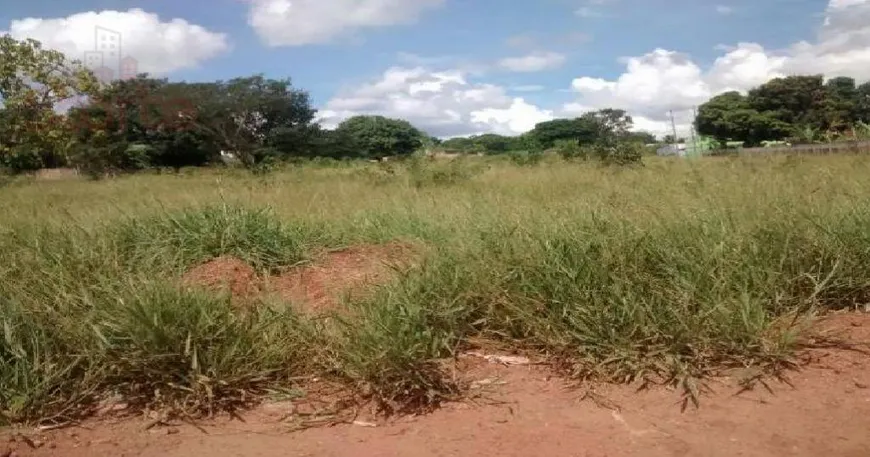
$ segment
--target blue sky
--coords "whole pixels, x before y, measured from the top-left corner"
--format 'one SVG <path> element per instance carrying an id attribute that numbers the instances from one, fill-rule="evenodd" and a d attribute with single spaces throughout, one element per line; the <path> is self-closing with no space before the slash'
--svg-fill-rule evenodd
<path id="1" fill-rule="evenodd" d="M 118 31 L 129 54 L 140 60 L 142 69 L 171 79 L 210 80 L 259 73 L 274 77 L 291 77 L 297 87 L 307 89 L 329 125 L 351 115 L 368 112 L 404 117 L 435 134 L 448 136 L 490 132 L 519 134 L 541 120 L 609 106 L 629 109 L 644 129 L 661 132 L 668 110 L 675 110 L 682 128 L 692 107 L 715 93 L 730 89 L 745 90 L 769 77 L 785 74 L 834 71 L 865 80 L 870 55 L 860 50 L 870 44 L 870 25 L 855 18 L 870 18 L 870 0 L 501 0 L 213 0 L 209 3 L 174 0 L 32 0 L 25 2 L 2 0 L 0 28 L 19 38 L 34 37 L 79 59 L 89 49 L 95 24 Z"/>

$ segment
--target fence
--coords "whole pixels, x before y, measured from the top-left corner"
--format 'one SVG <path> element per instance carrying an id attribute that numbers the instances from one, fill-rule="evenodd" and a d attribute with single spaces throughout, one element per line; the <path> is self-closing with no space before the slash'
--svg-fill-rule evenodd
<path id="1" fill-rule="evenodd" d="M 866 153 L 870 152 L 870 141 L 852 141 L 848 142 L 843 142 L 820 144 L 811 144 L 788 146 L 760 147 L 732 149 L 719 149 L 710 151 L 708 154 L 713 155 L 726 155 L 733 154 L 748 155 L 771 154 L 818 154 L 851 153 Z"/>

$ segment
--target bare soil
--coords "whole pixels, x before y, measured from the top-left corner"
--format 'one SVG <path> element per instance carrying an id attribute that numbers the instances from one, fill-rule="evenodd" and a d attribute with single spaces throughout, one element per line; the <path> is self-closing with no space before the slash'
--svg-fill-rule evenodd
<path id="1" fill-rule="evenodd" d="M 243 301 L 249 299 L 259 293 L 259 282 L 256 270 L 243 260 L 229 256 L 222 256 L 197 266 L 188 271 L 182 278 L 184 284 L 191 287 L 201 287 L 222 292 L 229 292 L 235 300 Z"/>
<path id="2" fill-rule="evenodd" d="M 344 249 L 325 253 L 309 265 L 293 268 L 275 277 L 267 278 L 265 289 L 278 295 L 281 299 L 299 306 L 303 309 L 316 312 L 335 309 L 345 296 L 360 297 L 370 290 L 372 286 L 388 282 L 394 278 L 397 272 L 409 266 L 414 258 L 414 251 L 410 245 L 396 242 L 385 244 L 355 245 Z"/>
<path id="3" fill-rule="evenodd" d="M 417 251 L 409 244 L 394 242 L 393 243 L 356 245 L 343 249 L 321 253 L 310 263 L 288 269 L 278 274 L 260 277 L 252 267 L 242 260 L 229 256 L 219 257 L 192 268 L 182 277 L 182 283 L 188 287 L 201 287 L 211 290 L 230 293 L 236 303 L 243 305 L 263 296 L 275 296 L 307 312 L 318 312 L 336 309 L 345 296 L 361 297 L 374 286 L 386 283 L 393 279 L 397 272 L 410 266 L 415 258 Z"/>
<path id="4" fill-rule="evenodd" d="M 173 457 L 205 455 L 210 457 L 345 456 L 365 457 L 494 456 L 580 456 L 587 457 L 656 456 L 811 456 L 870 457 L 870 314 L 843 314 L 832 315 L 817 324 L 816 348 L 802 351 L 799 358 L 806 364 L 789 375 L 788 383 L 768 381 L 769 390 L 758 384 L 752 390 L 740 392 L 739 381 L 746 373 L 709 380 L 710 392 L 702 397 L 700 408 L 680 409 L 680 393 L 660 387 L 638 392 L 634 386 L 598 385 L 571 388 L 543 367 L 530 364 L 500 365 L 495 357 L 469 356 L 469 372 L 478 378 L 472 400 L 450 404 L 431 414 L 380 422 L 369 418 L 330 427 L 324 426 L 297 430 L 291 417 L 297 416 L 304 402 L 269 403 L 247 413 L 240 419 L 223 418 L 196 424 L 174 424 L 146 429 L 146 418 L 102 418 L 78 427 L 44 432 L 23 431 L 30 443 L 19 437 L 0 440 L 0 456 L 5 444 L 20 457 L 65 456 L 71 457 L 112 456 Z"/>

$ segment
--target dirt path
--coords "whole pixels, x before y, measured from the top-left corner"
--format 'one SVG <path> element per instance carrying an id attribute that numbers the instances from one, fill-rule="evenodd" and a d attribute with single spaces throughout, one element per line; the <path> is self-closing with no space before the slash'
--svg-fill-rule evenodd
<path id="1" fill-rule="evenodd" d="M 571 390 L 539 368 L 490 366 L 487 376 L 502 375 L 501 381 L 491 384 L 486 404 L 451 404 L 432 414 L 374 427 L 347 425 L 290 432 L 279 419 L 287 414 L 286 406 L 265 406 L 246 414 L 242 421 L 217 421 L 199 428 L 185 425 L 144 430 L 142 420 L 125 420 L 117 423 L 99 422 L 46 434 L 38 450 L 17 443 L 17 456 L 207 457 L 350 456 L 358 457 L 527 456 L 617 457 L 626 456 L 799 456 L 870 457 L 870 354 L 840 349 L 817 349 L 804 354 L 814 360 L 806 368 L 790 375 L 792 386 L 773 382 L 773 394 L 760 387 L 737 396 L 733 378 L 711 381 L 714 392 L 702 398 L 701 409 L 680 410 L 678 393 L 664 389 L 638 392 L 626 387 L 607 386 L 597 389 L 599 404 L 589 399 L 580 401 L 583 390 Z M 856 342 L 870 343 L 870 315 L 844 315 L 825 323 Z"/>

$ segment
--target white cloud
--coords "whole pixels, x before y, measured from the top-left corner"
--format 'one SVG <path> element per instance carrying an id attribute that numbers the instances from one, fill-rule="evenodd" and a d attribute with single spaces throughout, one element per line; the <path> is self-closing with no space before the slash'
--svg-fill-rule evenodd
<path id="1" fill-rule="evenodd" d="M 548 70 L 552 70 L 560 67 L 565 64 L 565 55 L 557 52 L 534 52 L 528 55 L 517 57 L 509 57 L 502 59 L 498 62 L 498 66 L 506 70 L 527 73 Z"/>
<path id="2" fill-rule="evenodd" d="M 535 72 L 554 69 L 561 67 L 566 61 L 565 55 L 555 52 L 535 52 L 524 56 L 504 58 L 499 61 L 498 65 L 502 68 L 510 71 L 519 72 Z"/>
<path id="3" fill-rule="evenodd" d="M 553 118 L 553 113 L 530 104 L 522 98 L 511 98 L 503 87 L 491 84 L 470 83 L 463 72 L 457 70 L 433 71 L 423 67 L 406 68 L 395 67 L 388 70 L 376 81 L 346 90 L 327 102 L 320 113 L 320 119 L 327 128 L 334 126 L 344 119 L 360 114 L 376 114 L 405 119 L 432 135 L 446 137 L 485 133 L 518 134 L 531 129 L 535 123 Z"/>
<path id="4" fill-rule="evenodd" d="M 715 11 L 719 14 L 724 15 L 728 15 L 733 14 L 734 10 L 732 7 L 725 5 L 721 5 L 721 4 L 715 6 Z"/>
<path id="5" fill-rule="evenodd" d="M 441 6 L 445 0 L 251 0 L 251 5 L 248 17 L 248 22 L 267 45 L 274 46 L 298 46 L 311 44 L 326 43 L 361 29 L 414 23 L 424 11 Z"/>
<path id="6" fill-rule="evenodd" d="M 754 43 L 742 43 L 730 48 L 707 69 L 703 69 L 686 55 L 670 50 L 656 49 L 644 55 L 625 59 L 626 71 L 614 79 L 606 79 L 583 76 L 573 79 L 571 86 L 578 96 L 578 100 L 563 105 L 560 115 L 607 107 L 626 109 L 634 116 L 636 127 L 662 134 L 671 133 L 669 111 L 674 110 L 679 135 L 687 135 L 692 107 L 704 102 L 714 95 L 731 90 L 744 91 L 777 77 L 793 74 L 823 74 L 827 76 L 851 76 L 862 82 L 870 79 L 870 0 L 830 0 L 816 39 L 797 43 L 785 49 L 774 51 Z"/>
<path id="7" fill-rule="evenodd" d="M 228 51 L 230 47 L 225 34 L 213 32 L 203 27 L 177 18 L 163 22 L 156 14 L 146 12 L 141 9 L 131 9 L 125 12 L 111 10 L 79 13 L 63 18 L 28 18 L 12 21 L 7 32 L 16 39 L 31 38 L 41 41 L 45 47 L 59 50 L 71 58 L 86 61 L 86 52 L 95 51 L 97 26 L 109 29 L 107 36 L 115 35 L 120 47 L 120 55 L 111 55 L 112 49 L 107 48 L 102 54 L 103 64 L 117 70 L 119 57 L 130 56 L 137 60 L 138 71 L 158 75 L 196 66 L 202 62 Z M 96 54 L 90 54 L 91 60 L 96 58 Z"/>
<path id="8" fill-rule="evenodd" d="M 514 86 L 510 88 L 512 91 L 519 92 L 538 92 L 544 90 L 545 86 L 532 84 L 533 85 L 522 85 Z"/>

